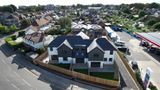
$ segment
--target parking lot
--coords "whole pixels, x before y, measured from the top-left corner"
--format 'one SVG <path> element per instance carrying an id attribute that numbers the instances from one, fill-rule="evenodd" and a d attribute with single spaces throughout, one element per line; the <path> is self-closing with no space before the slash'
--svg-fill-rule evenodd
<path id="1" fill-rule="evenodd" d="M 128 60 L 131 61 L 136 61 L 138 64 L 139 68 L 141 71 L 142 79 L 144 79 L 145 74 L 147 67 L 150 67 L 151 68 L 153 72 L 151 76 L 151 82 L 155 85 L 157 86 L 158 90 L 160 90 L 160 69 L 159 71 L 160 67 L 160 57 L 158 56 L 154 56 L 154 58 L 152 54 L 152 56 L 148 53 L 145 51 L 143 47 L 139 46 L 140 41 L 135 38 L 124 32 L 115 32 L 120 36 L 121 40 L 126 42 L 126 46 L 129 48 L 131 55 L 127 55 Z"/>

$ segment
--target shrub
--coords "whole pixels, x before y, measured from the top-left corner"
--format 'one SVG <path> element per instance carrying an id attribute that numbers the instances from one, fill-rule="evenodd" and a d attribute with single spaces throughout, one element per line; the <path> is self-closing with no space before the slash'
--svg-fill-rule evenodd
<path id="1" fill-rule="evenodd" d="M 148 26 L 152 26 L 159 21 L 156 20 L 154 19 L 151 20 L 150 19 L 147 23 Z"/>
<path id="2" fill-rule="evenodd" d="M 159 22 L 155 24 L 153 26 L 154 29 L 160 30 L 160 22 Z"/>
<path id="3" fill-rule="evenodd" d="M 154 86 L 150 81 L 149 88 L 152 90 L 158 90 L 156 86 Z"/>
<path id="4" fill-rule="evenodd" d="M 16 40 L 16 35 L 12 35 L 7 37 L 6 36 L 5 41 L 7 44 L 15 49 L 16 49 L 22 46 L 22 43 L 17 43 L 13 40 Z"/>
<path id="5" fill-rule="evenodd" d="M 141 78 L 141 74 L 139 70 L 137 70 L 135 74 L 136 76 L 136 78 L 139 83 L 142 87 L 144 90 L 144 87 L 143 82 Z"/>
<path id="6" fill-rule="evenodd" d="M 23 36 L 25 35 L 25 31 L 19 31 L 18 34 L 19 38 L 21 36 Z"/>

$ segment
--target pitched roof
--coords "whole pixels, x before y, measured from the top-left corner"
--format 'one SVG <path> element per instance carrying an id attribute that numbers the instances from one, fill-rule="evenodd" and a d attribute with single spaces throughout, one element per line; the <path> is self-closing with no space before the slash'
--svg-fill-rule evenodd
<path id="1" fill-rule="evenodd" d="M 30 26 L 26 28 L 26 31 L 30 30 L 30 29 L 34 31 L 38 31 L 39 30 L 38 27 L 31 25 Z"/>
<path id="2" fill-rule="evenodd" d="M 33 24 L 35 26 L 40 26 L 40 27 L 47 24 L 48 22 L 49 24 L 49 21 L 43 18 L 39 18 L 41 19 L 36 19 Z"/>
<path id="3" fill-rule="evenodd" d="M 93 50 L 93 49 L 97 47 L 98 48 L 102 51 L 104 50 L 98 45 L 96 41 L 98 39 L 94 39 L 92 43 L 91 43 L 87 49 L 87 52 L 89 52 Z"/>
<path id="4" fill-rule="evenodd" d="M 28 34 L 24 36 L 24 39 L 26 39 L 33 42 L 34 43 L 38 43 L 43 41 L 44 39 L 44 34 L 41 32 L 36 32 L 32 34 Z"/>
<path id="5" fill-rule="evenodd" d="M 96 41 L 99 46 L 104 50 L 116 50 L 116 48 L 105 38 L 98 38 Z"/>
<path id="6" fill-rule="evenodd" d="M 79 36 L 59 36 L 53 40 L 49 45 L 49 47 L 57 47 L 61 45 L 65 40 L 67 40 L 71 46 L 72 47 L 74 47 L 76 45 L 84 45 L 89 46 L 89 44 L 93 41 L 91 40 L 86 40 L 88 39 L 85 40 L 81 38 L 83 37 Z"/>
<path id="7" fill-rule="evenodd" d="M 58 47 L 60 47 L 64 44 L 65 45 L 71 49 L 73 49 L 69 42 L 67 41 L 69 40 L 64 40 L 64 42 Z"/>
<path id="8" fill-rule="evenodd" d="M 45 19 L 49 21 L 51 21 L 53 18 L 49 16 L 46 16 Z"/>
<path id="9" fill-rule="evenodd" d="M 76 36 L 80 36 L 84 39 L 89 39 L 89 36 L 88 36 L 84 33 L 82 31 L 77 34 L 76 35 Z"/>
<path id="10" fill-rule="evenodd" d="M 84 45 L 89 48 L 88 49 L 87 51 L 90 51 L 96 47 L 97 47 L 103 51 L 108 50 L 116 50 L 114 46 L 112 46 L 112 44 L 105 38 L 98 38 L 94 40 L 86 39 L 84 39 L 80 36 L 59 36 L 53 40 L 49 45 L 49 47 L 58 47 L 63 43 L 64 43 L 68 46 L 73 48 L 74 47 L 77 45 Z"/>

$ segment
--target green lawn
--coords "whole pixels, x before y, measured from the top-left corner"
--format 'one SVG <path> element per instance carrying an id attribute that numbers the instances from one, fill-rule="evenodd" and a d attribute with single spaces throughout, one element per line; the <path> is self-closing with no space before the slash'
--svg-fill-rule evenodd
<path id="1" fill-rule="evenodd" d="M 115 80 L 114 77 L 114 73 L 112 72 L 90 72 L 90 75 L 93 76 L 102 78 L 111 80 Z"/>
<path id="2" fill-rule="evenodd" d="M 53 64 L 53 65 L 66 69 L 70 69 L 70 64 Z"/>
<path id="3" fill-rule="evenodd" d="M 88 70 L 86 69 L 74 69 L 74 71 L 85 74 L 88 74 Z"/>

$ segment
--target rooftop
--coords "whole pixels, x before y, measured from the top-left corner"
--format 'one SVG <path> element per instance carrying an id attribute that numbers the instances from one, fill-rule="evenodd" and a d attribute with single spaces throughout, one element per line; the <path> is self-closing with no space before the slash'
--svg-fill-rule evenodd
<path id="1" fill-rule="evenodd" d="M 150 32 L 148 33 L 137 33 L 137 35 L 141 37 L 143 39 L 153 44 L 153 45 L 157 45 L 155 46 L 160 47 L 160 32 Z"/>

